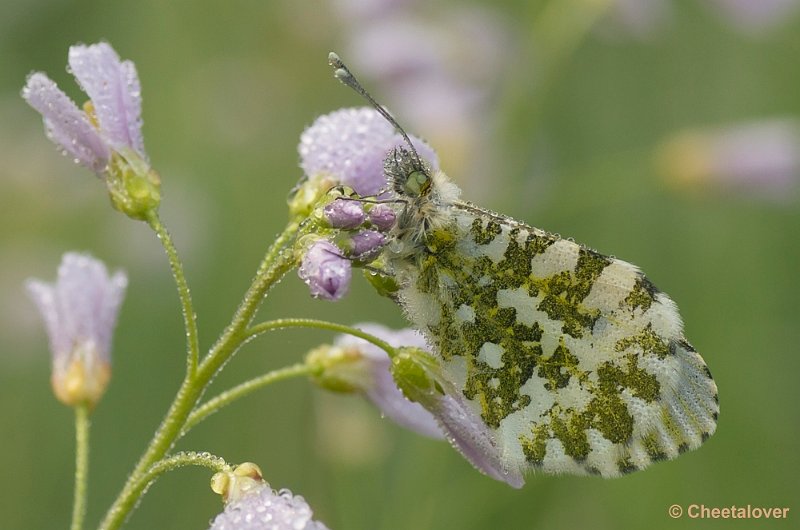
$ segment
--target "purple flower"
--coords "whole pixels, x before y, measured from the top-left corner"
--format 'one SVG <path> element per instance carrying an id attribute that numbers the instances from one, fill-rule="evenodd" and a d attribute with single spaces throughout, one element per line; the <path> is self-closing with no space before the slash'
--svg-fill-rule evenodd
<path id="1" fill-rule="evenodd" d="M 421 434 L 436 438 L 444 437 L 478 470 L 497 480 L 505 482 L 518 489 L 525 483 L 519 469 L 508 469 L 504 462 L 494 435 L 473 407 L 444 375 L 433 357 L 427 353 L 430 349 L 422 335 L 418 331 L 410 329 L 394 331 L 377 324 L 363 323 L 356 327 L 387 342 L 392 346 L 404 349 L 394 360 L 390 360 L 386 352 L 366 341 L 347 335 L 339 336 L 333 345 L 340 348 L 357 348 L 362 357 L 368 361 L 371 377 L 363 378 L 360 383 L 362 391 L 385 415 L 397 423 Z M 431 384 L 430 388 L 421 388 L 417 379 L 418 373 L 425 373 L 425 382 Z"/>
<path id="2" fill-rule="evenodd" d="M 455 392 L 437 396 L 427 407 L 437 420 L 451 445 L 461 453 L 476 469 L 494 479 L 504 482 L 517 489 L 524 485 L 524 479 L 519 469 L 509 469 L 503 459 L 494 434 L 460 393 Z"/>
<path id="3" fill-rule="evenodd" d="M 416 0 L 335 0 L 334 5 L 334 9 L 339 12 L 347 18 L 352 18 L 364 23 L 368 23 L 370 19 L 381 17 L 393 14 L 400 9 L 416 2 Z"/>
<path id="4" fill-rule="evenodd" d="M 769 29 L 783 22 L 797 11 L 800 6 L 800 1 L 796 0 L 711 0 L 718 12 L 729 20 L 732 25 L 745 32 L 758 33 Z"/>
<path id="5" fill-rule="evenodd" d="M 366 219 L 366 214 L 362 206 L 358 201 L 354 200 L 337 199 L 324 207 L 323 214 L 331 227 L 341 229 L 352 229 L 361 225 Z"/>
<path id="6" fill-rule="evenodd" d="M 348 335 L 339 335 L 334 343 L 334 347 L 354 352 L 364 363 L 359 370 L 360 375 L 348 377 L 350 383 L 359 390 L 380 409 L 383 414 L 399 425 L 428 437 L 440 439 L 444 437 L 434 417 L 419 404 L 413 402 L 406 398 L 397 386 L 390 372 L 391 360 L 385 351 L 362 339 Z M 427 344 L 420 333 L 412 329 L 392 330 L 382 325 L 370 323 L 362 323 L 354 326 L 387 342 L 393 347 L 412 346 L 427 349 Z"/>
<path id="7" fill-rule="evenodd" d="M 312 296 L 334 301 L 338 300 L 347 294 L 352 274 L 351 262 L 343 256 L 341 250 L 327 240 L 318 240 L 311 245 L 303 255 L 298 273 L 299 277 L 308 285 Z"/>
<path id="8" fill-rule="evenodd" d="M 420 404 L 433 415 L 449 442 L 478 470 L 494 479 L 505 482 L 516 489 L 522 487 L 524 480 L 520 469 L 508 467 L 494 433 L 481 418 L 478 405 L 469 402 L 452 382 L 446 376 L 435 357 L 421 349 L 405 348 L 392 359 L 391 372 L 396 383 L 406 397 Z"/>
<path id="9" fill-rule="evenodd" d="M 386 204 L 376 204 L 368 213 L 368 217 L 371 223 L 380 231 L 387 231 L 394 227 L 396 220 L 396 214 L 392 208 Z"/>
<path id="10" fill-rule="evenodd" d="M 286 488 L 275 492 L 266 482 L 250 490 L 241 496 L 230 501 L 225 507 L 223 512 L 216 516 L 208 530 L 327 530 L 327 526 L 320 522 L 312 520 L 313 511 L 302 496 L 294 495 Z"/>
<path id="11" fill-rule="evenodd" d="M 101 175 L 106 171 L 113 150 L 129 158 L 134 153 L 142 160 L 147 161 L 141 130 L 141 100 L 140 85 L 134 64 L 129 61 L 120 61 L 119 57 L 109 44 L 102 42 L 97 44 L 72 46 L 69 51 L 69 66 L 81 87 L 91 99 L 91 106 L 86 112 L 79 109 L 45 74 L 37 72 L 30 75 L 22 92 L 23 98 L 43 116 L 49 138 L 79 163 Z"/>
<path id="12" fill-rule="evenodd" d="M 650 39 L 663 32 L 672 20 L 672 4 L 667 0 L 614 0 L 609 7 L 605 17 L 597 27 L 597 32 L 602 36 L 612 40 L 627 37 L 643 41 Z"/>
<path id="13" fill-rule="evenodd" d="M 365 259 L 373 256 L 386 244 L 386 236 L 383 234 L 374 230 L 363 230 L 352 236 L 349 241 L 350 241 L 353 256 L 360 259 Z"/>
<path id="14" fill-rule="evenodd" d="M 665 142 L 660 151 L 660 161 L 662 172 L 672 186 L 683 188 L 746 192 L 782 200 L 789 198 L 800 177 L 800 123 L 787 119 L 781 119 L 738 124 L 716 129 L 683 131 Z"/>
<path id="15" fill-rule="evenodd" d="M 41 313 L 47 329 L 53 361 L 52 385 L 59 400 L 69 405 L 87 404 L 94 405 L 102 395 L 110 377 L 110 350 L 113 330 L 127 284 L 127 276 L 119 270 L 110 277 L 103 263 L 87 255 L 68 253 L 62 259 L 56 282 L 51 284 L 32 279 L 26 282 L 27 290 Z"/>
<path id="16" fill-rule="evenodd" d="M 374 195 L 386 188 L 386 178 L 383 171 L 383 161 L 389 151 L 395 147 L 404 145 L 402 138 L 386 120 L 373 108 L 346 108 L 321 116 L 302 134 L 298 148 L 301 158 L 301 167 L 306 175 L 313 176 L 321 173 L 332 175 L 341 184 L 352 187 L 358 194 L 364 196 Z M 411 140 L 421 156 L 430 163 L 434 170 L 438 170 L 438 158 L 432 148 L 423 141 L 411 136 Z"/>

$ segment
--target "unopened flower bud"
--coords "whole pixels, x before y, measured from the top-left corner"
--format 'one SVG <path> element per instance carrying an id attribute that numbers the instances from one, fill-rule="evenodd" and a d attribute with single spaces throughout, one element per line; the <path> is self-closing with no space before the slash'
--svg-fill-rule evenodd
<path id="1" fill-rule="evenodd" d="M 364 230 L 355 234 L 349 239 L 351 254 L 356 258 L 366 260 L 375 255 L 386 243 L 386 237 L 381 233 L 374 230 Z"/>
<path id="2" fill-rule="evenodd" d="M 353 229 L 363 224 L 366 219 L 366 214 L 361 204 L 356 200 L 337 199 L 324 207 L 323 214 L 331 227 L 341 229 Z"/>
<path id="3" fill-rule="evenodd" d="M 333 345 L 323 345 L 310 351 L 306 357 L 306 364 L 315 368 L 314 372 L 311 377 L 314 382 L 322 388 L 339 393 L 351 393 L 363 391 L 372 384 L 372 376 L 369 359 L 365 357 L 361 350 L 354 347 Z"/>
<path id="4" fill-rule="evenodd" d="M 238 500 L 249 492 L 260 487 L 264 484 L 263 475 L 260 468 L 255 463 L 247 462 L 237 466 L 231 471 L 222 471 L 215 474 L 211 480 L 211 490 L 220 495 L 226 503 Z"/>
<path id="5" fill-rule="evenodd" d="M 390 230 L 394 225 L 396 221 L 396 215 L 393 209 L 388 204 L 376 204 L 368 213 L 369 220 L 377 230 L 384 231 L 384 232 Z"/>
<path id="6" fill-rule="evenodd" d="M 229 498 L 223 512 L 216 516 L 211 525 L 209 530 L 328 530 L 324 524 L 318 521 L 312 520 L 313 511 L 302 496 L 294 495 L 287 488 L 276 492 L 265 482 L 261 481 L 255 484 L 245 492 L 238 496 Z"/>
<path id="7" fill-rule="evenodd" d="M 352 275 L 352 266 L 350 261 L 342 255 L 341 250 L 331 243 L 325 240 L 319 240 L 311 244 L 301 258 L 301 265 L 298 271 L 298 275 L 309 287 L 312 296 L 333 301 L 339 300 L 347 294 Z"/>

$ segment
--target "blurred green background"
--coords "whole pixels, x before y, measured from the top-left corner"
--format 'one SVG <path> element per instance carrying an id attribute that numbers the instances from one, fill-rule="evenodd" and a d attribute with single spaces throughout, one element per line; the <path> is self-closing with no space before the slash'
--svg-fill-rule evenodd
<path id="1" fill-rule="evenodd" d="M 798 527 L 800 327 L 798 323 L 800 210 L 793 186 L 798 168 L 788 163 L 789 182 L 778 187 L 758 173 L 738 187 L 690 170 L 698 151 L 663 147 L 679 130 L 800 117 L 800 17 L 790 12 L 756 29 L 703 0 L 667 3 L 643 27 L 612 5 L 604 16 L 591 1 L 450 3 L 408 2 L 399 11 L 364 13 L 352 2 L 327 3 L 285 0 L 275 2 L 0 0 L 0 340 L 0 443 L 4 480 L 0 482 L 0 528 L 38 529 L 66 527 L 71 507 L 74 435 L 71 412 L 54 399 L 49 388 L 50 361 L 43 327 L 21 285 L 29 275 L 51 280 L 64 250 L 83 250 L 127 271 L 131 282 L 115 337 L 113 383 L 93 416 L 89 528 L 99 520 L 159 422 L 182 377 L 184 344 L 178 302 L 161 248 L 146 227 L 111 210 L 102 183 L 58 154 L 43 134 L 41 120 L 18 96 L 27 73 L 44 70 L 76 99 L 80 92 L 64 68 L 69 45 L 105 39 L 137 65 L 143 88 L 146 147 L 163 180 L 163 215 L 183 256 L 199 316 L 201 341 L 207 348 L 228 321 L 268 244 L 284 225 L 286 194 L 300 176 L 296 147 L 300 133 L 320 114 L 362 102 L 332 79 L 325 58 L 330 49 L 358 54 L 359 36 L 379 23 L 416 20 L 442 30 L 438 42 L 412 38 L 387 50 L 426 59 L 435 45 L 460 50 L 459 32 L 445 30 L 466 6 L 488 16 L 499 40 L 488 43 L 489 59 L 445 61 L 461 88 L 481 92 L 464 117 L 397 117 L 440 149 L 441 167 L 463 186 L 465 198 L 635 263 L 679 303 L 688 337 L 704 356 L 718 383 L 722 409 L 718 432 L 699 450 L 619 480 L 533 475 L 519 492 L 479 475 L 450 447 L 401 430 L 357 398 L 326 394 L 300 379 L 272 386 L 210 418 L 179 443 L 179 449 L 212 451 L 233 462 L 257 461 L 271 484 L 305 495 L 318 517 L 332 529 L 643 528 L 748 527 L 757 522 L 672 520 L 666 510 L 673 504 L 781 506 L 791 508 L 788 521 L 762 521 L 759 526 Z M 126 528 L 204 528 L 221 507 L 205 470 L 183 469 L 166 476 L 150 490 Z M 312 300 L 293 272 L 276 288 L 259 317 L 308 316 L 348 323 L 370 320 L 403 327 L 401 311 L 356 278 L 351 295 L 337 304 Z M 330 334 L 298 330 L 273 333 L 246 346 L 213 383 L 216 391 L 297 360 Z M 375 96 L 394 108 L 428 98 L 423 83 L 387 76 L 360 59 Z"/>

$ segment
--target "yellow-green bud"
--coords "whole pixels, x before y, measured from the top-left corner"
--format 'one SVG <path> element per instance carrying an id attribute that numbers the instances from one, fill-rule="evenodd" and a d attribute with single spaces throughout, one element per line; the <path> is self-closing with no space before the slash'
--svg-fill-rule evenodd
<path id="1" fill-rule="evenodd" d="M 146 220 L 150 214 L 156 211 L 160 203 L 161 198 L 160 187 L 160 177 L 135 151 L 126 149 L 123 153 L 113 152 L 108 167 L 106 180 L 112 204 L 116 209 L 137 220 Z"/>
<path id="2" fill-rule="evenodd" d="M 360 350 L 355 347 L 343 347 L 327 345 L 323 345 L 309 352 L 306 358 L 306 363 L 314 368 L 311 378 L 319 386 L 330 391 L 342 393 L 350 393 L 362 391 L 370 384 L 371 376 L 368 372 L 369 367 Z"/>
<path id="3" fill-rule="evenodd" d="M 431 405 L 434 399 L 439 397 L 445 393 L 439 382 L 438 376 L 440 368 L 436 359 L 429 353 L 419 348 L 408 347 L 399 349 L 397 355 L 392 359 L 391 372 L 397 385 L 408 399 L 423 405 Z"/>
<path id="4" fill-rule="evenodd" d="M 337 180 L 331 175 L 324 173 L 318 173 L 300 182 L 291 192 L 288 199 L 289 211 L 292 216 L 309 217 L 311 213 L 327 192 L 337 184 Z"/>
<path id="5" fill-rule="evenodd" d="M 231 471 L 224 471 L 216 473 L 212 478 L 210 484 L 212 491 L 222 496 L 223 500 L 227 503 L 235 501 L 242 497 L 246 493 L 264 484 L 263 475 L 259 467 L 255 463 L 247 462 L 238 466 Z"/>

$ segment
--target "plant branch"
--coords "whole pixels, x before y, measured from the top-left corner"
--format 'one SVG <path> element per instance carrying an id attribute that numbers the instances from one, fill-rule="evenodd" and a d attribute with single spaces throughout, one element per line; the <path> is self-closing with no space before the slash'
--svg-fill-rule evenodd
<path id="1" fill-rule="evenodd" d="M 266 373 L 223 392 L 199 406 L 190 414 L 184 425 L 181 436 L 185 435 L 189 430 L 209 416 L 238 399 L 275 382 L 281 381 L 295 377 L 311 374 L 316 369 L 302 362 L 294 365 Z"/>
<path id="2" fill-rule="evenodd" d="M 155 211 L 149 215 L 147 222 L 156 233 L 167 255 L 179 295 L 184 322 L 187 344 L 187 374 L 192 375 L 196 372 L 199 356 L 199 345 L 197 324 L 190 291 L 184 273 L 182 263 L 169 233 Z"/>
<path id="3" fill-rule="evenodd" d="M 89 463 L 89 433 L 90 429 L 89 410 L 89 406 L 85 404 L 75 406 L 76 451 L 76 461 L 73 508 L 71 526 L 71 530 L 82 530 L 85 516 L 87 500 L 87 487 Z"/>

